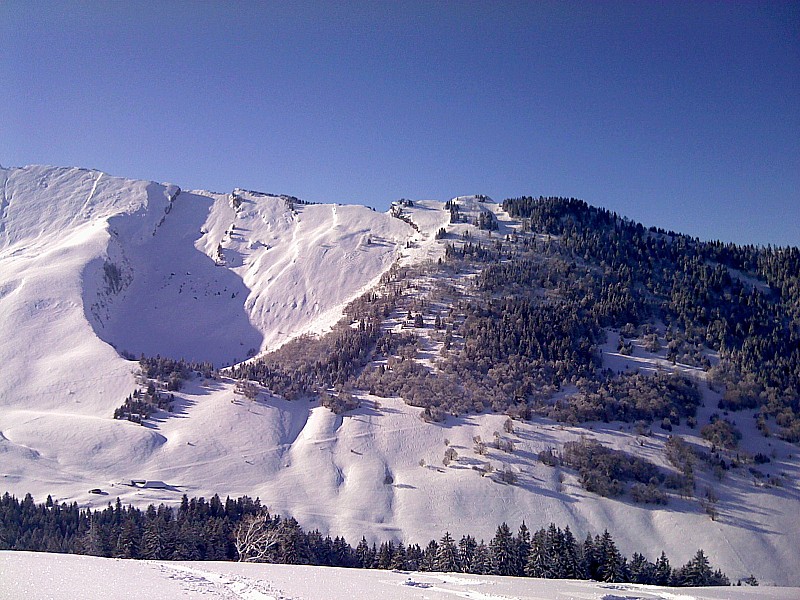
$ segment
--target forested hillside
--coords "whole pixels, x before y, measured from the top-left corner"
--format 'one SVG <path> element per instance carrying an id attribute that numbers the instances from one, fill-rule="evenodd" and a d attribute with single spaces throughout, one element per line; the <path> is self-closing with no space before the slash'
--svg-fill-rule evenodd
<path id="1" fill-rule="evenodd" d="M 700 399 L 696 379 L 679 372 L 619 373 L 605 367 L 602 348 L 611 330 L 619 333 L 618 353 L 630 355 L 634 341 L 651 354 L 663 353 L 667 362 L 695 368 L 710 384 L 724 390 L 720 410 L 758 409 L 762 430 L 792 442 L 800 441 L 800 250 L 706 242 L 638 224 L 575 199 L 524 197 L 504 200 L 502 208 L 516 223 L 500 232 L 493 214 L 483 209 L 470 218 L 454 199 L 446 204 L 452 226 L 436 232 L 446 246 L 444 261 L 387 273 L 379 287 L 351 305 L 341 326 L 322 339 L 304 339 L 233 371 L 238 376 L 256 379 L 277 393 L 346 395 L 356 388 L 381 396 L 399 395 L 412 405 L 425 407 L 433 421 L 444 415 L 493 410 L 522 418 L 537 413 L 573 423 L 595 420 L 659 421 L 666 429 L 686 418 L 693 422 Z M 466 222 L 476 227 L 453 232 L 453 225 Z"/>

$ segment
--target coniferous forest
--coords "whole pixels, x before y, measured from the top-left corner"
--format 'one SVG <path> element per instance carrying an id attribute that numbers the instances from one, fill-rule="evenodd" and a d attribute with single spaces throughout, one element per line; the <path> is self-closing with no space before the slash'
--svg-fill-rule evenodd
<path id="1" fill-rule="evenodd" d="M 177 560 L 234 560 L 358 568 L 456 572 L 526 577 L 586 579 L 608 582 L 627 582 L 673 586 L 697 586 L 730 585 L 729 579 L 713 565 L 701 549 L 685 565 L 673 567 L 664 552 L 653 562 L 636 551 L 629 559 L 619 551 L 610 532 L 578 538 L 567 526 L 564 530 L 552 523 L 533 532 L 523 521 L 515 534 L 505 523 L 498 525 L 495 536 L 487 542 L 466 534 L 457 541 L 448 533 L 424 546 L 390 541 L 369 544 L 363 537 L 354 548 L 342 537 L 323 536 L 319 531 L 305 532 L 293 518 L 270 514 L 258 499 L 243 497 L 222 501 L 219 497 L 183 499 L 177 508 L 151 505 L 144 510 L 116 502 L 101 510 L 81 509 L 77 503 L 54 503 L 49 496 L 45 503 L 36 503 L 28 493 L 21 501 L 7 493 L 0 498 L 0 550 L 42 551 L 135 559 Z"/>

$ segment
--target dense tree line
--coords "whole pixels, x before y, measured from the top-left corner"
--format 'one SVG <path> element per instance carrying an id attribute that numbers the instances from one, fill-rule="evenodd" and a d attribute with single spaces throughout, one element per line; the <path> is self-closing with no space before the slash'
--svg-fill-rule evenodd
<path id="1" fill-rule="evenodd" d="M 230 371 L 233 377 L 257 381 L 275 393 L 290 399 L 319 394 L 330 388 L 341 388 L 351 380 L 368 361 L 381 332 L 379 324 L 365 320 L 352 327 L 346 324 L 340 324 L 330 333 L 322 337 L 304 336 L 291 341 L 277 351 L 258 359 L 234 366 Z"/>
<path id="2" fill-rule="evenodd" d="M 169 412 L 172 411 L 172 405 L 175 395 L 157 390 L 154 384 L 150 382 L 146 389 L 137 389 L 130 395 L 125 400 L 121 406 L 114 410 L 114 419 L 125 419 L 134 423 L 143 424 L 143 421 L 151 417 L 154 412 L 161 410 Z"/>
<path id="3" fill-rule="evenodd" d="M 0 549 L 71 553 L 120 558 L 174 560 L 241 560 L 249 547 L 243 540 L 242 530 L 257 517 L 270 539 L 258 559 L 266 562 L 367 568 L 457 572 L 551 578 L 591 579 L 609 582 L 630 582 L 682 586 L 728 585 L 728 577 L 714 569 L 701 549 L 685 566 L 673 570 L 664 552 L 654 564 L 637 552 L 629 559 L 621 554 L 609 532 L 594 536 L 587 534 L 584 541 L 577 540 L 568 527 L 561 529 L 553 524 L 532 533 L 523 522 L 515 535 L 505 523 L 498 526 L 495 536 L 487 543 L 465 534 L 458 542 L 447 532 L 439 541 L 432 540 L 424 547 L 392 541 L 370 544 L 363 537 L 354 549 L 343 537 L 324 536 L 318 531 L 305 532 L 294 519 L 272 515 L 256 500 L 245 497 L 222 500 L 216 495 L 209 500 L 184 497 L 177 508 L 151 505 L 143 510 L 117 502 L 102 510 L 80 509 L 77 503 L 54 503 L 50 497 L 42 504 L 37 504 L 29 494 L 21 501 L 7 493 L 0 498 Z"/>
<path id="4" fill-rule="evenodd" d="M 148 380 L 162 381 L 168 391 L 176 391 L 181 389 L 184 381 L 192 378 L 196 373 L 206 377 L 214 377 L 216 372 L 211 362 L 200 363 L 165 357 L 158 355 L 154 357 L 147 357 L 142 355 L 139 360 L 139 365 L 142 377 Z"/>
<path id="5" fill-rule="evenodd" d="M 380 325 L 394 308 L 396 299 L 401 293 L 401 287 L 392 285 L 400 276 L 393 270 L 383 276 L 382 285 L 388 289 L 385 294 L 368 292 L 345 307 L 345 316 L 330 333 L 320 337 L 307 335 L 294 339 L 279 349 L 264 356 L 232 367 L 229 371 L 233 377 L 257 381 L 272 391 L 289 399 L 317 395 L 331 389 L 341 390 L 349 386 L 362 369 L 381 348 L 378 343 L 386 337 Z"/>
<path id="6" fill-rule="evenodd" d="M 628 422 L 660 420 L 663 426 L 667 428 L 685 418 L 692 420 L 701 401 L 700 392 L 691 380 L 673 373 L 658 372 L 651 375 L 632 372 L 611 376 L 606 375 L 595 379 L 581 378 L 576 383 L 579 392 L 544 407 L 541 412 L 557 420 L 572 423 L 619 420 Z"/>

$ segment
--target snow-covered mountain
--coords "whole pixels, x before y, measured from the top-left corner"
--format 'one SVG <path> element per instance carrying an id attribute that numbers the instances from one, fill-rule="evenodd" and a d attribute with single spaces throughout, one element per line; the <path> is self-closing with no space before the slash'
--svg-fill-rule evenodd
<path id="1" fill-rule="evenodd" d="M 668 508 L 636 504 L 589 494 L 572 478 L 537 461 L 537 453 L 561 442 L 577 439 L 588 430 L 539 419 L 514 424 L 515 453 L 490 452 L 490 460 L 517 473 L 518 485 L 505 485 L 475 470 L 484 462 L 470 457 L 476 436 L 487 441 L 504 428 L 505 415 L 485 414 L 449 418 L 439 425 L 420 420 L 420 410 L 397 400 L 365 396 L 360 408 L 340 415 L 307 400 L 287 401 L 262 392 L 254 402 L 236 394 L 233 380 L 194 378 L 176 396 L 174 415 L 140 425 L 112 418 L 113 412 L 136 387 L 137 363 L 121 355 L 166 356 L 226 366 L 274 349 L 303 334 L 325 332 L 339 320 L 346 304 L 374 287 L 394 264 L 421 265 L 444 256 L 444 243 L 436 233 L 447 225 L 451 234 L 481 234 L 469 223 L 450 226 L 450 215 L 441 202 L 417 202 L 392 214 L 346 205 L 308 205 L 290 197 L 236 190 L 228 194 L 183 191 L 172 185 L 126 180 L 87 170 L 38 166 L 0 170 L 0 490 L 102 506 L 118 497 L 125 503 L 177 502 L 181 495 L 256 495 L 274 511 L 295 516 L 303 526 L 356 540 L 362 537 L 424 543 L 447 532 L 490 538 L 501 521 L 538 527 L 553 522 L 582 534 L 610 529 L 623 552 L 645 551 L 652 560 L 663 550 L 680 565 L 702 547 L 732 579 L 754 574 L 763 582 L 800 585 L 800 518 L 796 446 L 760 437 L 748 415 L 738 417 L 750 451 L 774 454 L 770 469 L 783 476 L 783 488 L 766 490 L 744 475 L 730 475 L 718 501 L 721 518 L 713 521 L 690 500 L 676 500 Z M 592 424 L 591 435 L 611 447 L 634 452 L 664 466 L 664 433 L 641 438 L 630 425 Z M 462 212 L 493 213 L 501 234 L 516 231 L 520 224 L 484 198 L 463 198 Z M 618 355 L 609 345 L 608 366 L 620 370 L 635 364 L 655 367 L 661 358 L 646 354 Z M 168 483 L 166 490 L 131 487 L 130 480 L 156 480 Z M 706 386 L 705 414 L 712 412 L 717 395 Z M 448 448 L 462 457 L 448 466 L 441 464 Z M 697 439 L 697 431 L 678 426 L 680 434 Z"/>

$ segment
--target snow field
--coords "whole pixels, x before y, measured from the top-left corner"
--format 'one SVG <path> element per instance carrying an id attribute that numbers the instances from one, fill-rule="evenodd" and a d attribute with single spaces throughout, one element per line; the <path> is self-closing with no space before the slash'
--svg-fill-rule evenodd
<path id="1" fill-rule="evenodd" d="M 146 596 L 179 600 L 202 598 L 213 600 L 373 600 L 377 598 L 389 598 L 393 600 L 453 600 L 457 599 L 490 600 L 789 600 L 797 597 L 797 588 L 759 587 L 696 588 L 664 588 L 632 584 L 606 584 L 582 581 L 532 579 L 454 574 L 364 570 L 286 565 L 209 562 L 186 562 L 140 561 L 69 555 L 0 551 L 0 596 L 4 598 L 27 598 L 34 600 L 57 597 L 61 600 L 82 600 L 86 598 L 117 600 Z"/>

